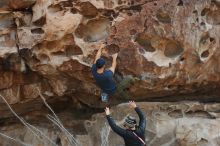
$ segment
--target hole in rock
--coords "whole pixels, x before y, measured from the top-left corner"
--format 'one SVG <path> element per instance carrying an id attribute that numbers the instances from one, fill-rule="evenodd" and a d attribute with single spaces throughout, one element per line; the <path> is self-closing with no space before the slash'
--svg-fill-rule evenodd
<path id="1" fill-rule="evenodd" d="M 51 54 L 55 55 L 62 56 L 66 54 L 64 51 L 56 51 L 58 52 L 54 52 Z"/>
<path id="2" fill-rule="evenodd" d="M 92 125 L 92 123 L 88 121 L 86 121 L 85 125 L 86 123 L 87 127 L 91 127 Z"/>
<path id="3" fill-rule="evenodd" d="M 6 58 L 7 59 L 3 59 L 1 62 L 2 69 L 6 71 L 10 71 L 12 65 L 11 65 L 10 61 Z"/>
<path id="4" fill-rule="evenodd" d="M 193 11 L 194 14 L 198 14 L 198 11 L 196 10 Z"/>
<path id="5" fill-rule="evenodd" d="M 201 12 L 201 16 L 205 16 L 210 10 L 209 8 L 204 8 Z"/>
<path id="6" fill-rule="evenodd" d="M 136 12 L 141 12 L 142 8 L 142 6 L 140 5 L 136 5 L 138 6 L 131 6 L 131 10 L 138 11 Z"/>
<path id="7" fill-rule="evenodd" d="M 174 85 L 167 85 L 167 88 L 170 89 L 174 88 Z"/>
<path id="8" fill-rule="evenodd" d="M 32 13 L 33 12 L 32 10 L 32 6 L 35 4 L 35 0 L 29 0 L 24 2 L 24 1 L 8 0 L 0 0 L 0 6 L 2 1 L 3 1 L 3 6 L 6 6 L 12 10 L 17 11 L 26 12 L 28 12 Z M 4 1 L 8 1 L 8 3 L 4 3 Z"/>
<path id="9" fill-rule="evenodd" d="M 214 42 L 216 40 L 214 38 L 210 37 L 210 42 Z"/>
<path id="10" fill-rule="evenodd" d="M 201 22 L 200 24 L 201 26 L 205 26 L 205 22 Z"/>
<path id="11" fill-rule="evenodd" d="M 111 45 L 107 45 L 106 48 L 109 55 L 112 55 L 119 52 L 120 50 L 119 46 L 115 44 L 109 44 Z"/>
<path id="12" fill-rule="evenodd" d="M 7 71 L 12 70 L 17 71 L 18 69 L 17 65 L 20 65 L 21 59 L 21 57 L 17 54 L 9 54 L 9 55 L 4 58 L 3 57 L 1 64 L 2 62 L 2 68 Z"/>
<path id="13" fill-rule="evenodd" d="M 103 15 L 107 17 L 109 17 L 114 16 L 112 15 L 116 12 L 113 10 L 103 10 Z"/>
<path id="14" fill-rule="evenodd" d="M 91 42 L 93 42 L 101 40 L 107 38 L 109 34 L 110 26 L 110 21 L 108 19 L 104 18 L 98 18 L 100 19 L 91 20 L 87 23 L 85 27 L 87 29 L 81 29 L 81 31 L 77 33 L 81 33 L 84 34 L 83 39 L 84 37 L 84 41 Z"/>
<path id="15" fill-rule="evenodd" d="M 103 10 L 102 12 L 104 16 L 109 17 L 114 17 L 116 14 L 117 13 L 113 10 Z"/>
<path id="16" fill-rule="evenodd" d="M 167 13 L 159 11 L 160 12 L 157 12 L 156 16 L 159 21 L 163 23 L 171 23 L 171 18 Z"/>
<path id="17" fill-rule="evenodd" d="M 115 19 L 111 16 L 109 17 L 108 18 L 109 22 L 111 22 Z"/>
<path id="18" fill-rule="evenodd" d="M 71 13 L 75 14 L 79 12 L 79 10 L 75 8 L 71 8 Z"/>
<path id="19" fill-rule="evenodd" d="M 204 138 L 200 138 L 202 139 L 199 141 L 208 142 L 208 140 Z"/>
<path id="20" fill-rule="evenodd" d="M 24 49 L 20 49 L 19 52 L 20 57 L 21 57 L 26 60 L 28 60 L 32 57 L 32 53 L 30 49 L 26 48 L 22 48 Z"/>
<path id="21" fill-rule="evenodd" d="M 89 2 L 84 2 L 80 3 L 80 10 L 81 14 L 85 16 L 86 17 L 94 17 L 98 14 L 98 10 L 97 9 L 94 5 Z"/>
<path id="22" fill-rule="evenodd" d="M 216 10 L 208 12 L 206 16 L 207 16 L 207 21 L 209 24 L 216 25 L 220 25 L 220 9 Z"/>
<path id="23" fill-rule="evenodd" d="M 139 52 L 142 54 L 146 53 L 144 52 L 146 51 L 142 48 L 139 48 Z"/>
<path id="24" fill-rule="evenodd" d="M 37 20 L 33 22 L 34 25 L 39 26 L 44 26 L 42 25 L 46 24 L 46 16 L 47 15 L 43 16 Z"/>
<path id="25" fill-rule="evenodd" d="M 66 52 L 66 56 L 79 55 L 83 54 L 83 53 L 80 47 L 76 45 L 70 45 L 66 46 L 66 50 L 65 48 Z"/>
<path id="26" fill-rule="evenodd" d="M 130 12 L 127 13 L 128 16 L 132 16 L 133 14 Z"/>
<path id="27" fill-rule="evenodd" d="M 124 89 L 127 93 L 128 92 L 130 91 L 130 88 L 128 87 Z"/>
<path id="28" fill-rule="evenodd" d="M 179 109 L 172 111 L 167 114 L 171 117 L 178 118 L 184 117 L 183 116 L 182 111 Z"/>
<path id="29" fill-rule="evenodd" d="M 121 5 L 122 4 L 122 0 L 118 0 L 118 5 Z"/>
<path id="30" fill-rule="evenodd" d="M 58 146 L 62 146 L 61 141 L 61 140 L 58 136 L 55 142 Z"/>
<path id="31" fill-rule="evenodd" d="M 185 113 L 186 116 L 189 117 L 201 117 L 211 119 L 215 118 L 212 116 L 207 112 L 206 111 L 202 111 L 198 110 L 199 111 L 190 111 Z"/>
<path id="32" fill-rule="evenodd" d="M 32 63 L 38 63 L 41 61 L 35 56 L 36 55 L 32 53 L 31 49 L 25 48 L 23 48 L 19 50 L 19 56 L 26 61 L 30 61 L 30 59 Z M 26 71 L 28 69 L 26 66 Z"/>
<path id="33" fill-rule="evenodd" d="M 183 4 L 184 4 L 182 0 L 179 0 L 178 4 L 176 5 L 179 6 L 183 6 Z"/>
<path id="34" fill-rule="evenodd" d="M 183 51 L 184 50 L 178 42 L 170 40 L 168 40 L 165 48 L 164 55 L 168 57 L 171 57 L 172 58 L 177 56 L 181 54 Z"/>
<path id="35" fill-rule="evenodd" d="M 154 6 L 157 6 L 157 3 L 155 1 Z"/>
<path id="36" fill-rule="evenodd" d="M 124 8 L 124 10 L 133 10 L 135 12 L 141 12 L 142 8 L 142 6 L 140 5 L 132 5 L 134 6 L 130 6 L 129 8 Z"/>
<path id="37" fill-rule="evenodd" d="M 115 1 L 115 2 L 111 0 L 103 0 L 105 8 L 113 8 L 115 3 L 116 2 L 118 1 Z"/>
<path id="38" fill-rule="evenodd" d="M 209 55 L 209 50 L 205 50 L 207 51 L 204 51 L 201 55 L 202 58 L 207 58 Z"/>
<path id="39" fill-rule="evenodd" d="M 148 52 L 154 52 L 156 49 L 152 46 L 151 42 L 151 38 L 147 33 L 146 35 L 143 31 L 143 33 L 138 34 L 135 40 L 138 44 L 144 47 L 144 51 L 145 50 Z"/>
<path id="40" fill-rule="evenodd" d="M 62 7 L 73 7 L 73 5 L 72 1 L 63 1 L 59 3 Z"/>
<path id="41" fill-rule="evenodd" d="M 180 61 L 184 61 L 186 59 L 183 57 L 181 57 Z"/>
<path id="42" fill-rule="evenodd" d="M 50 61 L 49 55 L 48 57 L 46 54 L 38 54 L 38 59 L 42 61 L 42 62 L 46 62 Z"/>
<path id="43" fill-rule="evenodd" d="M 48 8 L 48 11 L 51 13 L 55 13 L 61 11 L 62 11 L 62 7 L 58 4 L 54 5 L 50 5 Z"/>
<path id="44" fill-rule="evenodd" d="M 134 35 L 138 32 L 134 29 L 130 30 L 130 35 Z"/>
<path id="45" fill-rule="evenodd" d="M 35 29 L 31 29 L 31 33 L 36 34 L 43 34 L 44 32 L 45 31 L 41 28 L 37 28 Z"/>

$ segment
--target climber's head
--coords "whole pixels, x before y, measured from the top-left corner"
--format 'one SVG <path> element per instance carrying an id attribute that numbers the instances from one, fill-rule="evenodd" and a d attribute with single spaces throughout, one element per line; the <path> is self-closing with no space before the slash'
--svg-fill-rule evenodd
<path id="1" fill-rule="evenodd" d="M 131 116 L 127 116 L 124 122 L 124 127 L 127 129 L 131 130 L 135 130 L 137 123 L 135 118 Z"/>
<path id="2" fill-rule="evenodd" d="M 99 58 L 96 62 L 96 66 L 99 70 L 100 69 L 105 67 L 105 60 L 103 58 Z"/>

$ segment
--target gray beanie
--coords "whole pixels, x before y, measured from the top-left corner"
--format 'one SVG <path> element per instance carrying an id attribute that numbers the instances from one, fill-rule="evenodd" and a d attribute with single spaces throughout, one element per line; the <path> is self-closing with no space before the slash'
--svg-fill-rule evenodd
<path id="1" fill-rule="evenodd" d="M 124 122 L 124 126 L 126 126 L 130 128 L 134 128 L 136 126 L 136 122 L 137 123 L 135 118 L 131 116 L 127 116 Z"/>

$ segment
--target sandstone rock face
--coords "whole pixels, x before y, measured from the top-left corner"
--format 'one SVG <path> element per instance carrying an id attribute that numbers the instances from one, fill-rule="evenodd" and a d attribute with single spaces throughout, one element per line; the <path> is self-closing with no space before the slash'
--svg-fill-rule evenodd
<path id="1" fill-rule="evenodd" d="M 191 1 L 166 0 L 164 1 L 157 0 L 153 1 L 111 1 L 107 2 L 103 1 L 64 1 L 46 0 L 28 1 L 20 0 L 18 1 L 1 1 L 1 31 L 0 36 L 2 41 L 0 50 L 1 60 L 1 77 L 3 82 L 0 84 L 0 88 L 6 90 L 1 92 L 9 94 L 9 89 L 12 95 L 19 94 L 16 99 L 8 99 L 14 103 L 25 102 L 26 99 L 34 99 L 37 95 L 25 98 L 17 98 L 24 95 L 28 95 L 28 90 L 23 90 L 23 87 L 28 85 L 30 90 L 34 90 L 36 84 L 50 97 L 67 95 L 77 99 L 91 107 L 100 107 L 97 103 L 99 89 L 97 88 L 91 75 L 90 70 L 95 54 L 101 43 L 106 42 L 107 55 L 103 56 L 107 59 L 108 66 L 111 62 L 111 55 L 118 51 L 119 54 L 116 74 L 122 78 L 130 74 L 135 80 L 134 84 L 126 90 L 130 96 L 139 99 L 155 100 L 157 99 L 168 100 L 164 97 L 170 96 L 170 100 L 174 100 L 174 96 L 190 95 L 189 99 L 195 99 L 201 96 L 202 100 L 208 100 L 204 93 L 208 93 L 212 92 L 213 96 L 218 95 L 217 90 L 219 87 L 219 61 L 218 57 L 219 53 L 219 2 L 215 1 L 207 0 L 203 2 Z M 92 98 L 92 100 L 82 100 L 84 96 Z M 14 91 L 15 88 L 21 88 L 20 92 Z M 42 87 L 43 84 L 48 86 Z"/>
<path id="2" fill-rule="evenodd" d="M 94 109 L 101 108 L 106 105 L 100 103 L 100 89 L 96 86 L 91 74 L 91 68 L 96 52 L 102 43 L 106 43 L 106 52 L 103 56 L 107 61 L 107 66 L 111 65 L 111 55 L 118 52 L 118 64 L 116 72 L 116 76 L 122 79 L 131 75 L 135 82 L 125 90 L 132 100 L 157 101 L 175 101 L 188 100 L 211 101 L 219 101 L 220 85 L 220 61 L 219 57 L 220 51 L 220 0 L 205 0 L 201 1 L 193 0 L 100 0 L 0 0 L 0 92 L 12 106 L 20 115 L 29 115 L 34 111 L 39 111 L 44 106 L 39 97 L 39 91 L 50 101 L 57 103 L 62 102 L 68 99 L 69 103 L 67 107 L 79 109 L 89 108 Z M 0 111 L 1 115 L 0 120 L 7 123 L 13 116 L 9 111 L 3 100 L 0 100 Z M 127 101 L 114 96 L 111 101 L 110 105 L 117 104 Z M 59 111 L 62 106 L 58 103 L 59 107 L 53 107 Z"/>

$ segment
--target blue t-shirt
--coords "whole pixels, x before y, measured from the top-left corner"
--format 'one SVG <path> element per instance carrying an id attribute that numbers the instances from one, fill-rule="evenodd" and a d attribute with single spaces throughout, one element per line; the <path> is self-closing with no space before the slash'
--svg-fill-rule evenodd
<path id="1" fill-rule="evenodd" d="M 93 76 L 96 81 L 96 83 L 103 91 L 104 92 L 108 94 L 114 94 L 114 93 L 116 90 L 116 85 L 113 79 L 113 72 L 110 70 L 105 70 L 103 73 L 99 74 L 101 73 L 97 73 L 97 68 L 95 64 L 93 64 L 92 68 L 92 72 Z"/>

